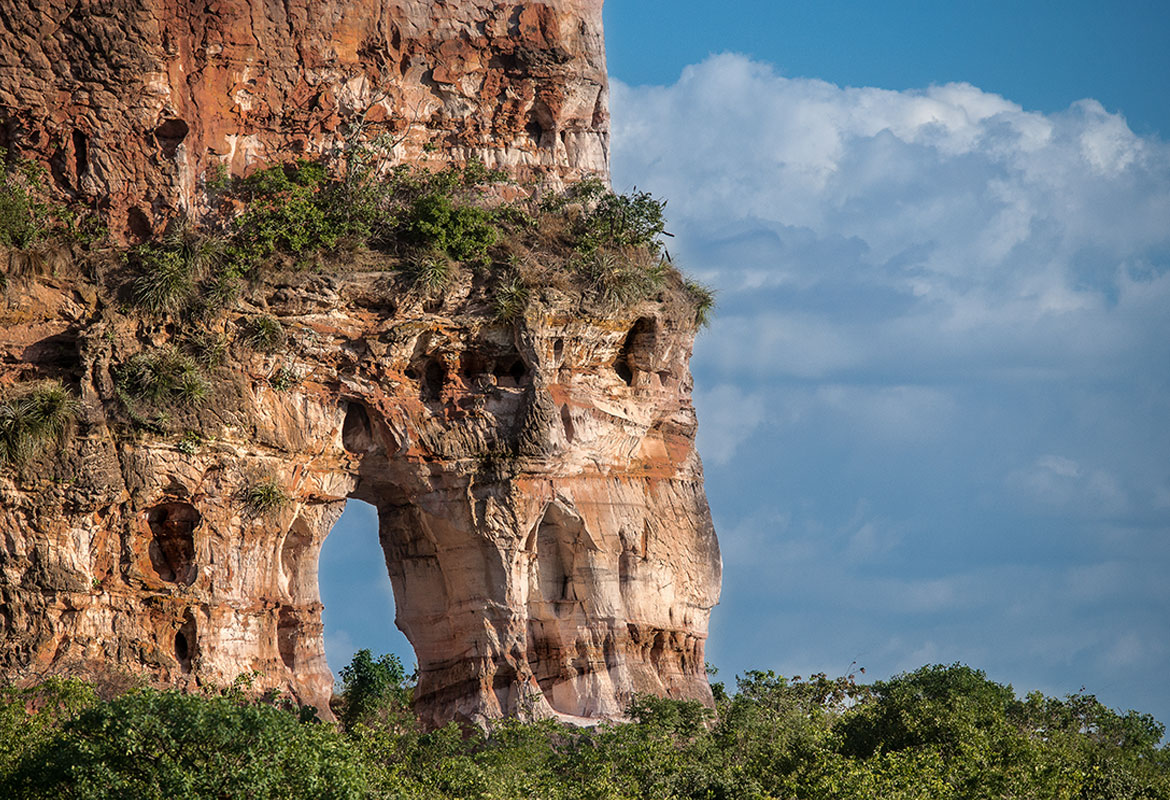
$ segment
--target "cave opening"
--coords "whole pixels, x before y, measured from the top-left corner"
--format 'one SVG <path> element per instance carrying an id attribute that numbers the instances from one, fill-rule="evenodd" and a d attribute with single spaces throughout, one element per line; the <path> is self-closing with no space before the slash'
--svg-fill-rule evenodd
<path id="1" fill-rule="evenodd" d="M 657 326 L 653 318 L 640 318 L 629 331 L 614 363 L 614 370 L 627 386 L 634 386 L 637 371 L 649 369 L 649 363 L 656 348 Z"/>
<path id="2" fill-rule="evenodd" d="M 175 501 L 160 504 L 148 509 L 146 516 L 151 535 L 148 552 L 152 567 L 160 580 L 189 586 L 198 574 L 195 562 L 195 532 L 201 522 L 202 516 L 194 506 L 187 502 Z"/>
<path id="3" fill-rule="evenodd" d="M 370 503 L 351 497 L 321 547 L 318 568 L 318 584 L 323 605 L 322 617 L 327 663 L 336 678 L 358 650 L 367 649 L 377 658 L 381 654 L 397 654 L 409 673 L 415 661 L 414 651 L 408 639 L 395 625 L 395 600 L 384 553 L 379 540 L 378 510 Z"/>

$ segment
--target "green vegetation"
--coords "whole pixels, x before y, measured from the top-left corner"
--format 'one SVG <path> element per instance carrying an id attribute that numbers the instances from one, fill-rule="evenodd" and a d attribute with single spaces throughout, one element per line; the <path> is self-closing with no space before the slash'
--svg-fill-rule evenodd
<path id="1" fill-rule="evenodd" d="M 715 291 L 708 287 L 693 280 L 686 279 L 683 286 L 690 296 L 695 307 L 695 322 L 697 328 L 707 327 L 710 323 L 715 305 Z"/>
<path id="2" fill-rule="evenodd" d="M 410 700 L 410 689 L 407 685 L 407 675 L 399 657 L 392 655 L 383 655 L 375 660 L 369 650 L 363 649 L 354 654 L 350 664 L 340 671 L 342 690 L 338 703 L 339 709 L 338 717 L 345 729 L 353 731 L 360 724 L 372 726 L 384 721 L 392 714 L 404 712 L 408 708 Z"/>
<path id="3" fill-rule="evenodd" d="M 442 253 L 431 253 L 407 262 L 402 271 L 410 280 L 414 288 L 427 294 L 439 291 L 447 287 L 454 275 L 454 269 L 448 257 Z"/>
<path id="4" fill-rule="evenodd" d="M 190 405 L 203 399 L 209 391 L 209 385 L 195 359 L 174 347 L 163 347 L 134 354 L 115 371 L 115 390 L 126 408 L 132 412 L 143 404 L 155 406 Z"/>
<path id="5" fill-rule="evenodd" d="M 603 192 L 592 207 L 580 216 L 576 225 L 577 247 L 583 252 L 594 252 L 600 249 L 645 248 L 653 255 L 658 255 L 661 249 L 660 236 L 665 233 L 664 211 L 666 202 L 655 199 L 647 192 L 635 191 L 628 195 L 617 195 L 610 192 Z"/>
<path id="6" fill-rule="evenodd" d="M 406 165 L 390 166 L 387 142 L 376 140 L 315 161 L 302 159 L 265 168 L 243 178 L 230 177 L 222 167 L 210 167 L 202 183 L 212 210 L 199 222 L 172 220 L 164 234 L 124 251 L 123 271 L 104 264 L 91 270 L 101 280 L 118 280 L 123 299 L 144 314 L 208 321 L 234 307 L 240 296 L 280 270 L 326 270 L 373 263 L 358 251 L 378 251 L 378 267 L 399 271 L 415 291 L 434 296 L 469 274 L 484 285 L 497 320 L 511 322 L 546 289 L 578 294 L 600 314 L 651 299 L 673 296 L 695 304 L 697 325 L 709 320 L 713 294 L 684 284 L 663 248 L 666 203 L 641 190 L 619 196 L 594 177 L 537 200 L 502 174 L 475 161 L 441 169 Z M 30 161 L 10 160 L 0 175 L 0 245 L 26 250 L 49 235 L 91 245 L 101 234 L 91 225 L 93 216 L 50 201 L 42 169 Z M 270 353 L 280 346 L 263 340 L 256 348 Z"/>
<path id="7" fill-rule="evenodd" d="M 282 392 L 287 391 L 297 386 L 300 382 L 300 378 L 294 366 L 290 364 L 283 364 L 274 371 L 268 380 L 270 386 L 277 391 Z"/>
<path id="8" fill-rule="evenodd" d="M 179 311 L 191 302 L 199 283 L 211 275 L 218 275 L 226 257 L 226 243 L 218 237 L 203 235 L 187 227 L 182 227 L 155 242 L 149 242 L 132 249 L 128 255 L 139 273 L 133 284 L 134 297 L 137 304 L 148 311 L 159 314 Z"/>
<path id="9" fill-rule="evenodd" d="M 271 316 L 262 315 L 249 320 L 244 337 L 245 343 L 254 350 L 271 354 L 283 347 L 286 338 L 284 329 L 280 321 Z"/>
<path id="10" fill-rule="evenodd" d="M 224 334 L 216 333 L 206 330 L 196 330 L 183 335 L 181 339 L 181 347 L 192 356 L 200 367 L 206 370 L 214 369 L 223 365 L 227 355 L 227 338 Z"/>
<path id="11" fill-rule="evenodd" d="M 204 442 L 203 438 L 198 432 L 194 431 L 188 430 L 182 436 L 176 445 L 176 449 L 185 455 L 192 456 L 198 453 Z"/>
<path id="12" fill-rule="evenodd" d="M 551 722 L 501 722 L 489 733 L 450 726 L 423 734 L 408 709 L 411 687 L 398 659 L 361 651 L 341 674 L 343 689 L 335 701 L 341 728 L 316 722 L 312 713 L 275 698 L 248 700 L 238 688 L 195 696 L 137 688 L 111 700 L 99 700 L 85 683 L 52 680 L 37 688 L 0 692 L 0 796 L 19 798 L 155 798 L 288 797 L 495 800 L 670 800 L 982 800 L 1163 800 L 1170 797 L 1170 748 L 1158 744 L 1165 728 L 1145 714 L 1111 712 L 1089 694 L 1056 699 L 1034 694 L 1018 700 L 1012 690 L 965 666 L 932 666 L 866 686 L 847 678 L 785 679 L 770 672 L 748 672 L 732 696 L 716 684 L 717 708 L 711 711 L 696 703 L 637 697 L 627 712 L 632 722 L 581 730 Z"/>
<path id="13" fill-rule="evenodd" d="M 243 489 L 242 500 L 247 510 L 255 516 L 268 516 L 275 513 L 287 505 L 290 499 L 274 476 L 270 476 L 259 479 Z"/>
<path id="14" fill-rule="evenodd" d="M 7 151 L 0 147 L 0 245 L 19 248 L 27 248 L 44 238 L 52 224 L 49 204 L 43 200 L 45 192 L 44 170 L 32 161 L 23 159 L 11 160 Z"/>
<path id="15" fill-rule="evenodd" d="M 518 276 L 514 275 L 497 285 L 493 300 L 493 310 L 496 319 L 502 322 L 510 322 L 522 315 L 529 299 L 530 290 Z"/>
<path id="16" fill-rule="evenodd" d="M 34 704 L 49 703 L 31 718 L 25 712 L 29 691 L 8 690 L 0 700 L 3 709 L 0 763 L 8 768 L 0 779 L 0 794 L 12 798 L 48 798 L 70 800 L 246 798 L 280 800 L 287 798 L 354 798 L 363 796 L 364 781 L 358 754 L 340 733 L 327 726 L 302 724 L 297 717 L 272 705 L 248 702 L 238 690 L 198 695 L 139 689 L 102 703 L 81 685 L 67 681 L 35 689 Z"/>
<path id="17" fill-rule="evenodd" d="M 380 250 L 416 291 L 430 296 L 443 291 L 465 270 L 491 277 L 493 311 L 502 322 L 516 319 L 537 290 L 551 287 L 580 293 L 610 310 L 650 299 L 668 289 L 682 290 L 682 282 L 662 250 L 665 203 L 644 192 L 615 195 L 599 179 L 589 179 L 537 201 L 502 202 L 500 194 L 524 194 L 501 173 L 474 162 L 437 171 L 415 166 L 387 167 L 388 157 L 375 145 L 351 147 L 340 162 L 298 161 L 270 166 L 243 179 L 229 179 L 221 169 L 208 175 L 204 186 L 218 207 L 219 235 L 196 234 L 185 228 L 134 249 L 129 260 L 136 272 L 132 292 L 139 307 L 160 315 L 190 308 L 214 314 L 230 306 L 246 285 L 274 267 L 321 268 L 339 262 L 340 254 L 361 249 Z M 695 318 L 707 321 L 714 296 L 687 288 L 678 295 L 699 305 Z"/>
<path id="18" fill-rule="evenodd" d="M 0 147 L 0 246 L 21 249 L 27 249 L 47 240 L 55 238 L 88 246 L 101 242 L 107 235 L 106 227 L 91 210 L 53 200 L 46 179 L 46 171 L 41 165 L 30 159 L 17 157 Z"/>
<path id="19" fill-rule="evenodd" d="M 76 417 L 79 407 L 78 400 L 58 381 L 42 381 L 16 386 L 0 399 L 0 464 L 18 464 L 35 455 L 46 445 L 61 438 Z"/>

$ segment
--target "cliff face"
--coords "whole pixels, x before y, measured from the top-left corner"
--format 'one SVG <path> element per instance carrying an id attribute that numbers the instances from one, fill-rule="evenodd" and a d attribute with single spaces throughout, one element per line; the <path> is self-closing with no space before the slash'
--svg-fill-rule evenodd
<path id="1" fill-rule="evenodd" d="M 536 4 L 501 0 L 283 0 L 215 0 L 197 4 L 164 0 L 0 0 L 0 145 L 45 161 L 59 190 L 108 213 L 114 235 L 142 239 L 179 212 L 198 212 L 201 182 L 218 163 L 241 175 L 258 164 L 333 152 L 349 137 L 384 134 L 399 161 L 478 158 L 490 167 L 506 168 L 518 179 L 558 184 L 589 174 L 607 175 L 608 112 L 600 0 L 553 0 Z"/>
<path id="2" fill-rule="evenodd" d="M 145 314 L 130 308 L 125 262 L 74 247 L 0 254 L 0 401 L 37 379 L 57 379 L 80 399 L 79 419 L 60 447 L 26 463 L 0 463 L 0 675 L 25 681 L 56 673 L 136 672 L 164 685 L 224 684 L 255 670 L 258 688 L 279 688 L 326 712 L 333 680 L 324 658 L 317 562 L 320 546 L 351 496 L 375 505 L 400 627 L 415 647 L 420 673 L 416 707 L 428 724 L 518 715 L 617 716 L 636 691 L 710 702 L 703 652 L 709 612 L 719 596 L 720 558 L 702 486 L 688 365 L 696 312 L 673 270 L 665 289 L 634 304 L 603 308 L 564 288 L 541 288 L 517 320 L 500 323 L 483 266 L 467 271 L 440 295 L 416 291 L 390 258 L 355 249 L 323 273 L 258 271 L 244 298 L 199 321 L 184 313 Z M 107 213 L 115 240 L 148 236 L 174 215 L 198 215 L 204 172 L 219 162 L 238 174 L 299 155 L 328 156 L 352 141 L 375 139 L 403 163 L 483 161 L 525 181 L 557 186 L 589 174 L 607 176 L 607 114 L 599 0 L 538 3 L 398 0 L 216 0 L 200 6 L 153 0 L 0 0 L 0 144 L 48 165 L 56 191 Z M 195 352 L 212 392 L 194 403 L 159 401 L 182 391 Z"/>
<path id="3" fill-rule="evenodd" d="M 709 611 L 717 599 L 721 564 L 701 481 L 687 363 L 693 334 L 692 311 L 659 299 L 615 316 L 589 317 L 573 299 L 552 290 L 515 325 L 492 322 L 481 288 L 467 277 L 438 300 L 414 296 L 384 272 L 306 276 L 260 289 L 222 329 L 243 330 L 260 310 L 281 322 L 288 336 L 278 356 L 252 352 L 238 339 L 212 377 L 213 393 L 194 407 L 173 409 L 153 434 L 117 424 L 117 364 L 177 339 L 175 325 L 151 325 L 104 308 L 84 280 L 43 279 L 10 296 L 0 326 L 5 373 L 63 377 L 80 387 L 82 419 L 64 451 L 0 475 L 0 609 L 0 667 L 9 677 L 127 668 L 179 686 L 229 682 L 242 672 L 259 671 L 258 686 L 285 688 L 303 702 L 325 708 L 333 682 L 324 658 L 317 566 L 318 551 L 349 496 L 373 503 L 397 604 L 397 623 L 415 647 L 420 671 L 417 708 L 427 722 L 512 715 L 617 716 L 635 691 L 710 701 L 703 652 Z M 277 488 L 284 501 L 257 508 L 256 487 Z"/>

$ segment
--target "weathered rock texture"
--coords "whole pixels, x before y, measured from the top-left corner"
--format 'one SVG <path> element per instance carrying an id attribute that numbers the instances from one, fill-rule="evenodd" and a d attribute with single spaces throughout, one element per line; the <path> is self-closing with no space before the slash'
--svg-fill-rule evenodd
<path id="1" fill-rule="evenodd" d="M 623 312 L 592 313 L 576 297 L 550 290 L 516 324 L 496 324 L 483 287 L 466 278 L 440 300 L 416 297 L 374 268 L 267 284 L 216 326 L 235 344 L 208 400 L 143 425 L 116 395 L 116 372 L 135 352 L 172 345 L 200 326 L 123 315 L 98 274 L 65 253 L 48 277 L 9 280 L 0 321 L 0 383 L 58 377 L 82 398 L 82 418 L 61 450 L 24 467 L 0 469 L 0 673 L 12 679 L 123 668 L 171 685 L 223 684 L 256 669 L 259 686 L 285 689 L 324 710 L 333 682 L 324 657 L 316 562 L 322 542 L 350 496 L 373 503 L 397 603 L 397 622 L 415 647 L 420 671 L 417 708 L 429 723 L 520 715 L 617 716 L 635 691 L 710 701 L 703 654 L 709 611 L 718 598 L 720 560 L 701 481 L 687 363 L 694 332 L 693 309 L 670 293 Z M 108 212 L 116 236 L 146 236 L 172 214 L 197 212 L 201 175 L 218 161 L 238 174 L 264 162 L 334 152 L 356 124 L 366 137 L 385 131 L 401 161 L 481 161 L 552 185 L 607 171 L 607 110 L 599 0 L 536 3 L 402 0 L 217 0 L 195 5 L 156 0 L 0 0 L 0 144 L 48 163 L 57 188 Z M 248 318 L 264 312 L 282 320 L 290 339 L 277 356 L 256 355 L 238 342 Z M 247 490 L 274 478 L 289 500 L 270 514 L 248 511 Z"/>
<path id="2" fill-rule="evenodd" d="M 397 159 L 416 161 L 478 158 L 489 166 L 507 169 L 518 179 L 558 184 L 588 174 L 607 175 L 608 115 L 600 0 L 461 0 L 454 2 L 415 0 L 211 0 L 203 4 L 163 0 L 0 0 L 0 145 L 46 162 L 59 189 L 108 213 L 111 233 L 139 239 L 179 212 L 198 212 L 201 182 L 215 163 L 242 174 L 262 162 L 333 153 L 359 128 L 364 139 L 385 133 Z"/>
<path id="3" fill-rule="evenodd" d="M 321 544 L 350 496 L 378 507 L 381 540 L 397 603 L 397 623 L 415 647 L 420 671 L 417 708 L 429 723 L 520 715 L 617 716 L 635 691 L 710 701 L 703 651 L 709 612 L 717 599 L 721 564 L 702 485 L 687 364 L 694 330 L 692 307 L 660 299 L 611 316 L 583 313 L 577 300 L 550 289 L 517 324 L 494 323 L 483 289 L 468 278 L 438 301 L 414 297 L 386 273 L 356 273 L 308 276 L 262 290 L 222 327 L 230 335 L 261 310 L 283 321 L 289 338 L 278 356 L 253 353 L 237 342 L 215 375 L 213 395 L 195 408 L 174 408 L 163 433 L 134 432 L 114 396 L 116 366 L 144 347 L 169 343 L 182 331 L 116 314 L 82 280 L 42 279 L 10 293 L 0 326 L 3 380 L 54 375 L 79 388 L 84 418 L 60 453 L 0 474 L 0 671 L 21 677 L 122 666 L 170 684 L 226 683 L 246 671 L 260 671 L 259 685 L 286 688 L 303 702 L 324 707 L 332 687 L 324 656 L 316 561 Z M 271 476 L 290 499 L 275 513 L 249 513 L 244 493 Z M 294 370 L 300 384 L 280 392 L 269 381 L 281 366 Z M 182 443 L 185 431 L 199 431 L 204 440 L 193 448 Z"/>

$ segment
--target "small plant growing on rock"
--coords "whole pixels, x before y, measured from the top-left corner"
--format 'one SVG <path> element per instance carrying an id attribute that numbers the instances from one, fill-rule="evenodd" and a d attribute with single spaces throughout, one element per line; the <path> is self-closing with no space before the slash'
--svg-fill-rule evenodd
<path id="1" fill-rule="evenodd" d="M 695 281 L 689 279 L 684 282 L 684 287 L 694 305 L 695 315 L 694 319 L 696 326 L 700 328 L 708 326 L 715 306 L 715 290 Z"/>
<path id="2" fill-rule="evenodd" d="M 226 251 L 226 242 L 217 237 L 203 235 L 184 225 L 159 241 L 144 243 L 130 252 L 130 259 L 136 264 L 139 274 L 132 285 L 136 304 L 153 313 L 177 312 L 191 301 L 197 283 L 222 267 Z"/>
<path id="3" fill-rule="evenodd" d="M 493 297 L 493 309 L 496 320 L 503 322 L 511 322 L 523 313 L 529 298 L 529 289 L 518 276 L 513 276 L 498 286 Z"/>
<path id="4" fill-rule="evenodd" d="M 62 437 L 76 418 L 79 407 L 78 401 L 59 381 L 45 381 L 15 388 L 0 403 L 0 463 L 19 464 L 35 454 L 46 444 Z"/>
<path id="5" fill-rule="evenodd" d="M 204 330 L 199 330 L 184 336 L 182 342 L 183 349 L 190 353 L 199 365 L 206 369 L 215 369 L 224 363 L 227 353 L 227 336 Z"/>
<path id="6" fill-rule="evenodd" d="M 266 353 L 273 353 L 280 349 L 285 343 L 285 333 L 284 328 L 280 321 L 269 315 L 263 315 L 254 318 L 248 322 L 244 339 L 245 343 L 254 350 Z"/>
<path id="7" fill-rule="evenodd" d="M 300 377 L 295 368 L 290 364 L 283 364 L 269 377 L 268 381 L 272 388 L 279 392 L 289 391 L 300 383 Z"/>
<path id="8" fill-rule="evenodd" d="M 254 516 L 271 516 L 287 505 L 291 500 L 274 476 L 268 476 L 257 481 L 244 488 L 242 495 L 243 502 L 247 510 Z"/>
<path id="9" fill-rule="evenodd" d="M 162 405 L 195 403 L 207 396 L 209 388 L 194 359 L 171 346 L 151 351 L 145 351 L 135 354 L 117 370 L 115 380 L 116 391 L 127 407 L 131 408 L 139 402 L 145 402 Z"/>
<path id="10" fill-rule="evenodd" d="M 581 257 L 577 262 L 577 270 L 585 279 L 596 296 L 607 305 L 615 307 L 627 307 L 646 299 L 662 289 L 670 269 L 669 265 L 661 258 L 644 250 L 631 249 L 621 253 L 603 250 Z"/>
<path id="11" fill-rule="evenodd" d="M 185 455 L 190 456 L 196 455 L 203 444 L 203 437 L 196 431 L 187 430 L 176 445 L 176 449 Z"/>
<path id="12" fill-rule="evenodd" d="M 448 286 L 454 275 L 454 269 L 449 259 L 443 253 L 432 253 L 407 263 L 402 271 L 410 280 L 415 289 L 424 293 L 429 294 L 440 291 Z"/>

